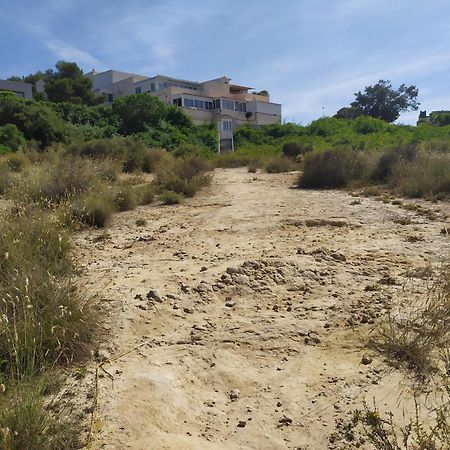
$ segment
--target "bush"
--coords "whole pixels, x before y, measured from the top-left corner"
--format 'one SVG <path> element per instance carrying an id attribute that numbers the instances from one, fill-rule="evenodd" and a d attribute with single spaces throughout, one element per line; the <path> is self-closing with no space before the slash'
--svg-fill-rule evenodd
<path id="1" fill-rule="evenodd" d="M 14 389 L 8 389 L 4 394 L 0 394 L 0 448 L 7 450 L 20 450 L 29 449 L 50 450 L 71 449 L 81 448 L 79 437 L 81 432 L 80 425 L 73 420 L 68 420 L 64 415 L 68 412 L 63 410 L 59 401 L 54 400 L 50 401 L 44 399 L 46 385 L 38 379 L 21 385 L 11 385 Z"/>
<path id="2" fill-rule="evenodd" d="M 411 197 L 435 196 L 439 194 L 450 194 L 450 154 L 428 153 L 419 155 L 414 161 L 400 161 L 393 167 L 391 178 L 389 184 L 397 189 L 401 194 Z"/>
<path id="3" fill-rule="evenodd" d="M 293 166 L 291 161 L 287 158 L 278 158 L 280 159 L 273 160 L 268 163 L 265 168 L 265 170 L 269 173 L 279 173 L 288 172 L 292 170 Z"/>
<path id="4" fill-rule="evenodd" d="M 96 315 L 91 306 L 81 294 L 77 286 L 70 280 L 73 270 L 69 254 L 70 247 L 67 236 L 58 223 L 49 219 L 43 213 L 21 208 L 5 215 L 1 220 L 0 254 L 5 255 L 0 260 L 0 298 L 6 299 L 0 303 L 0 374 L 18 380 L 35 374 L 57 362 L 66 362 L 78 357 L 86 355 L 95 326 Z"/>
<path id="5" fill-rule="evenodd" d="M 311 144 L 298 142 L 289 142 L 284 144 L 282 148 L 282 152 L 285 157 L 294 158 L 301 156 L 313 150 L 313 146 Z"/>
<path id="6" fill-rule="evenodd" d="M 7 189 L 10 185 L 12 181 L 11 172 L 7 164 L 2 161 L 0 161 L 0 195 L 4 195 Z"/>
<path id="7" fill-rule="evenodd" d="M 141 187 L 138 187 L 137 190 L 136 194 L 138 199 L 138 203 L 141 205 L 147 205 L 153 203 L 155 193 L 153 185 L 149 183 Z"/>
<path id="8" fill-rule="evenodd" d="M 0 146 L 3 146 L 14 152 L 18 150 L 26 145 L 26 139 L 16 126 L 16 125 L 10 123 L 0 127 Z"/>
<path id="9" fill-rule="evenodd" d="M 136 207 L 136 200 L 134 192 L 131 188 L 122 186 L 113 196 L 113 202 L 116 209 L 121 212 L 133 209 Z"/>
<path id="10" fill-rule="evenodd" d="M 72 157 L 58 158 L 55 163 L 48 163 L 34 167 L 31 171 L 24 173 L 12 191 L 12 195 L 19 201 L 25 202 L 30 201 L 46 205 L 53 203 L 58 203 L 68 198 L 79 195 L 85 192 L 89 189 L 95 188 L 101 181 L 99 175 L 91 161 L 80 158 Z"/>
<path id="11" fill-rule="evenodd" d="M 24 154 L 20 153 L 15 153 L 7 156 L 6 161 L 7 164 L 11 171 L 16 172 L 22 172 L 23 170 L 29 163 L 28 159 L 26 158 Z"/>
<path id="12" fill-rule="evenodd" d="M 183 202 L 183 198 L 179 193 L 172 191 L 166 191 L 164 192 L 163 192 L 160 198 L 162 203 L 165 205 L 172 205 L 179 204 Z"/>
<path id="13" fill-rule="evenodd" d="M 169 153 L 165 150 L 157 148 L 148 148 L 143 154 L 142 159 L 141 168 L 143 172 L 147 173 L 151 173 L 155 172 L 156 168 L 159 164 L 166 164 L 170 161 L 171 157 Z"/>
<path id="14" fill-rule="evenodd" d="M 413 161 L 417 154 L 417 146 L 414 144 L 405 144 L 389 148 L 381 154 L 371 176 L 371 180 L 378 182 L 387 182 L 391 176 L 395 165 L 401 161 Z"/>
<path id="15" fill-rule="evenodd" d="M 70 221 L 97 228 L 102 228 L 107 225 L 114 211 L 114 205 L 109 195 L 104 193 L 98 194 L 91 194 L 75 200 L 69 209 L 68 218 Z"/>
<path id="16" fill-rule="evenodd" d="M 179 160 L 173 160 L 171 164 L 165 166 L 159 165 L 156 174 L 156 183 L 161 191 L 172 191 L 189 197 L 193 197 L 199 189 L 209 184 L 211 179 L 210 176 L 205 173 L 210 167 L 208 163 L 204 158 L 196 157 L 191 157 Z"/>
<path id="17" fill-rule="evenodd" d="M 361 154 L 358 152 L 347 149 L 332 149 L 324 151 L 316 151 L 306 154 L 303 161 L 303 172 L 300 176 L 298 186 L 304 188 L 329 188 L 344 187 L 351 181 L 362 177 L 365 167 Z"/>

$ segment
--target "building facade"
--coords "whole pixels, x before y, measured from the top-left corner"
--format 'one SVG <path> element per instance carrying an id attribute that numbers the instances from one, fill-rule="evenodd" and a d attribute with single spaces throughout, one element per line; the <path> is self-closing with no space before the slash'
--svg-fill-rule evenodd
<path id="1" fill-rule="evenodd" d="M 92 79 L 94 92 L 98 94 L 104 94 L 108 102 L 112 102 L 116 97 L 134 94 L 147 94 L 158 97 L 166 104 L 179 106 L 198 124 L 212 121 L 216 123 L 220 140 L 219 151 L 234 150 L 233 134 L 238 127 L 245 124 L 256 125 L 263 125 L 281 123 L 281 105 L 270 101 L 269 95 L 263 91 L 261 93 L 249 92 L 252 88 L 230 83 L 231 78 L 223 77 L 203 82 L 195 82 L 158 75 L 153 77 L 147 77 L 140 75 L 110 70 L 103 72 L 97 72 L 93 70 L 85 75 Z"/>
<path id="2" fill-rule="evenodd" d="M 33 97 L 32 90 L 32 84 L 18 81 L 0 80 L 0 92 L 3 91 L 11 92 L 15 93 L 18 97 L 23 98 L 30 99 Z"/>

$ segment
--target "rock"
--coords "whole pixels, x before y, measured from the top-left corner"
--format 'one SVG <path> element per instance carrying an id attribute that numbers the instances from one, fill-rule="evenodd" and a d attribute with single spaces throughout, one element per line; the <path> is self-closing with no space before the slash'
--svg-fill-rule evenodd
<path id="1" fill-rule="evenodd" d="M 240 420 L 237 425 L 237 427 L 244 428 L 246 425 L 246 421 L 242 420 Z"/>
<path id="2" fill-rule="evenodd" d="M 321 342 L 319 338 L 315 336 L 309 336 L 305 338 L 304 341 L 306 345 L 314 346 L 320 343 Z"/>
<path id="3" fill-rule="evenodd" d="M 292 418 L 289 417 L 285 415 L 283 415 L 283 416 L 280 420 L 279 418 L 279 423 L 283 425 L 291 425 L 293 421 Z"/>
<path id="4" fill-rule="evenodd" d="M 193 313 L 193 309 L 188 307 L 184 307 L 183 309 L 183 313 L 184 312 L 188 314 L 192 314 Z"/>
<path id="5" fill-rule="evenodd" d="M 239 269 L 237 267 L 233 266 L 229 266 L 226 270 L 227 274 L 229 274 L 230 275 L 239 273 Z"/>
<path id="6" fill-rule="evenodd" d="M 229 398 L 233 401 L 237 400 L 240 396 L 240 390 L 236 388 L 233 388 L 229 393 Z"/>
<path id="7" fill-rule="evenodd" d="M 153 289 L 149 291 L 146 296 L 148 300 L 153 300 L 160 303 L 163 301 L 163 297 L 160 291 L 155 289 Z"/>
<path id="8" fill-rule="evenodd" d="M 230 298 L 225 302 L 225 306 L 227 307 L 231 307 L 230 308 L 235 306 L 236 302 L 234 301 Z"/>
<path id="9" fill-rule="evenodd" d="M 363 356 L 363 358 L 361 360 L 361 364 L 366 365 L 367 365 L 371 364 L 373 360 L 371 360 L 373 359 L 367 356 Z"/>

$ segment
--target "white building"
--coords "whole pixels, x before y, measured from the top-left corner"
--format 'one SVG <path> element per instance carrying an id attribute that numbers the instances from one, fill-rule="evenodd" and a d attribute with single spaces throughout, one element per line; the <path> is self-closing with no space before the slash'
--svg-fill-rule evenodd
<path id="1" fill-rule="evenodd" d="M 269 95 L 264 91 L 260 93 L 248 92 L 253 88 L 229 83 L 231 78 L 222 77 L 200 83 L 158 75 L 150 77 L 112 70 L 99 73 L 94 70 L 85 75 L 92 79 L 94 92 L 105 95 L 108 102 L 112 102 L 117 97 L 134 94 L 149 94 L 159 98 L 168 105 L 173 104 L 182 108 L 193 120 L 195 124 L 216 121 L 220 139 L 220 150 L 234 150 L 233 133 L 238 127 L 245 124 L 256 125 L 262 125 L 280 123 L 281 119 L 281 105 L 270 101 Z"/>

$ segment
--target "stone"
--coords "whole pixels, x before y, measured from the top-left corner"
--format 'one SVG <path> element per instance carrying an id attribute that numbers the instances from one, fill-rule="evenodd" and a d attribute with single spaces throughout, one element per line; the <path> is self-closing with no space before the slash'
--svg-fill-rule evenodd
<path id="1" fill-rule="evenodd" d="M 234 388 L 229 392 L 229 396 L 232 401 L 233 401 L 237 400 L 240 396 L 240 390 L 236 388 Z"/>
<path id="2" fill-rule="evenodd" d="M 283 415 L 283 416 L 280 420 L 279 418 L 279 423 L 283 425 L 291 425 L 293 421 L 292 418 L 289 417 L 285 415 Z"/>
<path id="3" fill-rule="evenodd" d="M 163 301 L 163 297 L 160 291 L 155 289 L 149 290 L 146 296 L 148 300 L 153 300 L 160 303 Z"/>
<path id="4" fill-rule="evenodd" d="M 237 427 L 242 428 L 244 428 L 246 425 L 246 421 L 242 420 L 240 420 L 237 425 Z"/>
<path id="5" fill-rule="evenodd" d="M 366 365 L 367 365 L 371 364 L 373 360 L 371 360 L 373 359 L 367 356 L 363 356 L 363 358 L 361 360 L 361 364 Z"/>
<path id="6" fill-rule="evenodd" d="M 227 274 L 229 274 L 230 275 L 239 273 L 239 269 L 237 267 L 233 266 L 228 266 L 226 270 Z"/>

